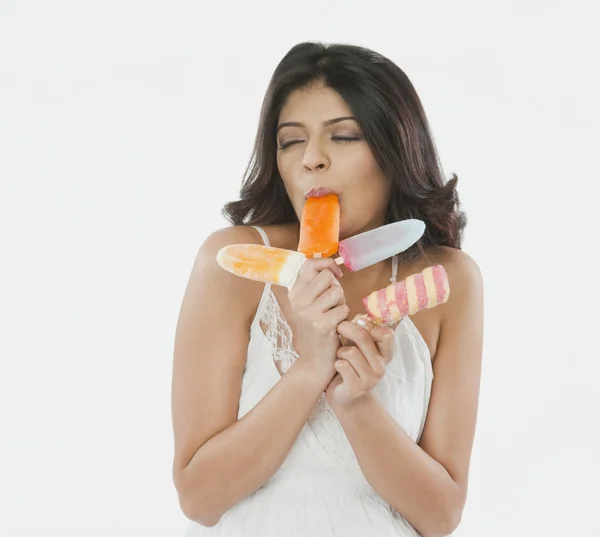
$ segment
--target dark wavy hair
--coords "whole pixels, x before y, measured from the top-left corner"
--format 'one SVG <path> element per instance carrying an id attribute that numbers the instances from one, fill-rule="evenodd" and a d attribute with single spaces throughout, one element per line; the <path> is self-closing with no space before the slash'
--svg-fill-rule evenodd
<path id="1" fill-rule="evenodd" d="M 460 249 L 467 215 L 459 209 L 460 203 L 456 187 L 458 178 L 455 174 L 446 182 L 422 103 L 408 77 L 396 64 L 380 54 L 360 46 L 306 42 L 299 44 L 290 49 L 276 68 L 264 97 L 253 154 L 247 167 L 238 200 L 226 203 L 222 214 L 234 225 L 272 225 L 298 222 L 277 167 L 277 150 L 276 131 L 280 112 L 289 95 L 296 90 L 305 88 L 313 83 L 320 82 L 336 91 L 350 107 L 359 124 L 379 166 L 392 185 L 385 223 L 412 218 L 424 220 L 427 229 L 420 241 L 404 253 L 403 260 L 418 258 L 428 247 L 445 246 Z"/>

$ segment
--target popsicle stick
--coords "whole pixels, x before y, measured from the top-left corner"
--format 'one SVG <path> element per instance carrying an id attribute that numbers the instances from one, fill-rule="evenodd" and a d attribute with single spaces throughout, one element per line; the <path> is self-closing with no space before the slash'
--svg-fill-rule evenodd
<path id="1" fill-rule="evenodd" d="M 334 259 L 335 262 L 338 266 L 344 264 L 344 261 L 342 257 L 341 256 Z M 312 256 L 312 257 L 316 259 L 318 258 L 322 258 L 322 254 L 321 253 L 317 253 Z"/>

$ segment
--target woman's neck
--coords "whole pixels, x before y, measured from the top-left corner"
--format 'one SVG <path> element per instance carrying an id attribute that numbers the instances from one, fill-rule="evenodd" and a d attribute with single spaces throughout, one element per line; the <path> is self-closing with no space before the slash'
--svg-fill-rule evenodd
<path id="1" fill-rule="evenodd" d="M 350 294 L 361 293 L 365 296 L 371 292 L 387 286 L 392 276 L 392 259 L 390 258 L 365 268 L 356 272 L 351 272 L 343 265 L 341 265 L 343 276 L 340 281 L 346 293 Z"/>

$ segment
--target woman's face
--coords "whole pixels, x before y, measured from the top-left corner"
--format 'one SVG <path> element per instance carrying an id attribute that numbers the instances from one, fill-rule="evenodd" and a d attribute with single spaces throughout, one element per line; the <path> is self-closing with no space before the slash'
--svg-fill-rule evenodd
<path id="1" fill-rule="evenodd" d="M 278 122 L 277 141 L 278 150 L 277 161 L 279 171 L 292 204 L 299 219 L 304 206 L 306 192 L 318 187 L 333 191 L 340 196 L 340 239 L 345 238 L 366 230 L 375 228 L 385 223 L 385 213 L 390 197 L 391 186 L 375 159 L 358 123 L 352 119 L 353 114 L 344 100 L 333 89 L 320 85 L 313 85 L 306 89 L 294 91 L 283 106 Z"/>

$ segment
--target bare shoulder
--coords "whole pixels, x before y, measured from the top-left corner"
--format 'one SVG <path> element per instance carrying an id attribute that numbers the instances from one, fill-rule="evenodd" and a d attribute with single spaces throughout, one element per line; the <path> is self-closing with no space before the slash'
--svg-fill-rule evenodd
<path id="1" fill-rule="evenodd" d="M 444 326 L 453 331 L 452 323 L 463 316 L 466 311 L 468 315 L 480 315 L 482 308 L 482 281 L 480 272 L 477 264 L 470 256 L 463 251 L 446 247 L 429 248 L 416 262 L 399 266 L 399 279 L 403 279 L 411 275 L 418 273 L 431 266 L 438 265 L 443 265 L 448 275 L 450 294 L 447 302 L 432 309 L 424 310 L 412 316 L 412 320 L 428 345 L 432 360 L 437 361 L 440 339 Z"/>
<path id="2" fill-rule="evenodd" d="M 297 250 L 299 238 L 299 228 L 298 224 L 280 224 L 278 225 L 274 225 L 262 226 L 263 230 L 265 231 L 269 239 L 270 244 L 274 247 L 292 250 Z"/>
<path id="3" fill-rule="evenodd" d="M 476 276 L 480 275 L 480 271 L 478 265 L 474 259 L 468 254 L 465 251 L 454 248 L 446 247 L 437 247 L 427 250 L 426 257 L 430 262 L 427 264 L 438 263 L 444 265 L 445 268 L 465 274 L 471 273 L 472 276 Z"/>
<path id="4" fill-rule="evenodd" d="M 216 255 L 219 250 L 224 247 L 233 244 L 252 244 L 263 243 L 258 231 L 250 226 L 229 226 L 214 231 L 208 235 L 200 247 L 199 252 L 199 256 L 203 256 L 207 255 L 210 257 L 214 253 L 213 259 L 216 259 Z"/>
<path id="5" fill-rule="evenodd" d="M 428 252 L 428 256 L 434 263 L 443 265 L 447 273 L 450 287 L 450 294 L 446 310 L 452 310 L 459 308 L 467 303 L 475 305 L 481 301 L 483 294 L 483 279 L 481 271 L 476 261 L 468 254 L 461 250 L 445 247 L 440 247 Z"/>
<path id="6" fill-rule="evenodd" d="M 233 244 L 261 244 L 262 240 L 258 232 L 249 226 L 233 226 L 220 229 L 213 232 L 204 240 L 197 253 L 188 284 L 188 295 L 193 293 L 197 286 L 204 288 L 204 294 L 210 294 L 213 300 L 222 303 L 229 300 L 235 300 L 237 312 L 241 310 L 248 314 L 254 309 L 264 286 L 264 284 L 235 276 L 224 270 L 219 266 L 216 260 L 218 252 L 224 247 Z M 234 304 L 225 304 L 226 308 L 232 308 Z"/>

